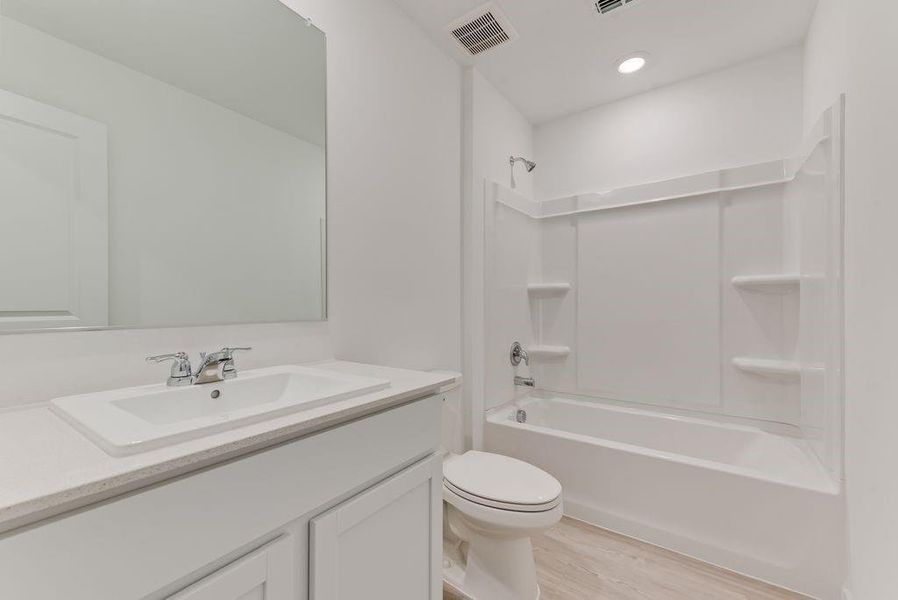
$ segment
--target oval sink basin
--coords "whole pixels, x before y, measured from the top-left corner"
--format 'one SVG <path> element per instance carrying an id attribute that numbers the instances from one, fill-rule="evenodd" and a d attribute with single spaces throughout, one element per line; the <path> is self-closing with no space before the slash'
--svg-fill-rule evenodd
<path id="1" fill-rule="evenodd" d="M 59 398 L 51 402 L 51 409 L 111 455 L 121 456 L 157 448 L 282 415 L 313 408 L 387 388 L 391 384 L 388 380 L 350 375 L 312 367 L 284 366 L 242 372 L 238 378 L 222 382 L 182 387 L 170 387 L 160 384 Z"/>

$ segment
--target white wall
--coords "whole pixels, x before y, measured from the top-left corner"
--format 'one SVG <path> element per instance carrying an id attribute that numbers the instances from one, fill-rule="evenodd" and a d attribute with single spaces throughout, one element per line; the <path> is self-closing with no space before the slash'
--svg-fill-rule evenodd
<path id="1" fill-rule="evenodd" d="M 818 5 L 809 29 L 804 49 L 803 111 L 805 132 L 809 131 L 819 118 L 824 110 L 836 103 L 840 94 L 846 92 L 849 64 L 847 19 L 849 15 L 849 3 L 830 0 L 818 0 Z"/>
<path id="2" fill-rule="evenodd" d="M 898 336 L 898 277 L 893 258 L 898 252 L 898 204 L 895 197 L 895 141 L 898 137 L 895 108 L 898 104 L 898 81 L 893 75 L 898 67 L 898 39 L 894 34 L 894 25 L 898 20 L 898 4 L 884 0 L 866 3 L 861 11 L 840 0 L 821 0 L 808 40 L 806 107 L 824 106 L 839 91 L 847 91 L 845 255 L 845 331 L 846 473 L 852 589 L 854 600 L 886 600 L 894 597 L 898 581 L 895 568 L 898 545 L 898 441 L 894 431 L 898 418 L 898 359 L 894 341 Z"/>
<path id="3" fill-rule="evenodd" d="M 507 187 L 511 187 L 509 157 L 513 155 L 536 160 L 534 152 L 534 132 L 532 126 L 516 107 L 475 69 L 472 68 L 465 70 L 473 100 L 473 141 L 474 173 L 475 179 L 495 181 Z M 533 198 L 534 190 L 534 182 L 539 171 L 528 174 L 520 163 L 515 168 L 515 179 L 517 183 L 517 193 L 527 198 Z"/>
<path id="4" fill-rule="evenodd" d="M 507 323 L 487 322 L 485 318 L 487 299 L 484 286 L 485 261 L 485 223 L 484 219 L 486 182 L 495 181 L 510 187 L 509 155 L 522 155 L 534 160 L 533 131 L 531 125 L 514 106 L 473 68 L 465 70 L 463 99 L 465 152 L 463 174 L 464 187 L 463 208 L 464 238 L 464 371 L 467 378 L 465 389 L 465 406 L 469 408 L 467 415 L 469 443 L 476 448 L 482 447 L 482 414 L 485 407 L 494 406 L 509 400 L 513 392 L 508 373 L 509 365 L 496 362 L 505 358 L 503 346 L 514 341 L 487 334 L 496 327 L 505 332 Z M 516 168 L 517 190 L 524 197 L 532 198 L 534 174 L 527 174 L 519 164 Z M 495 377 L 505 377 L 508 384 L 500 388 L 507 393 L 496 394 Z M 519 312 L 507 311 L 490 318 L 506 319 Z M 520 322 L 518 328 L 526 327 L 527 322 Z M 529 257 L 522 255 L 524 262 Z"/>
<path id="5" fill-rule="evenodd" d="M 409 368 L 460 367 L 460 249 L 461 71 L 389 0 L 284 0 L 287 5 L 308 16 L 328 34 L 329 291 L 334 345 L 338 357 Z"/>
<path id="6" fill-rule="evenodd" d="M 47 400 L 53 396 L 164 380 L 166 368 L 146 366 L 142 358 L 148 354 L 181 349 L 194 352 L 231 344 L 251 344 L 257 349 L 240 360 L 244 368 L 312 360 L 332 356 L 407 367 L 458 366 L 460 350 L 460 219 L 459 215 L 460 111 L 460 72 L 389 0 L 297 0 L 290 3 L 328 32 L 329 137 L 328 160 L 330 238 L 329 242 L 330 322 L 103 332 L 24 334 L 0 336 L 0 406 Z"/>
<path id="7" fill-rule="evenodd" d="M 801 133 L 802 87 L 802 53 L 800 48 L 790 48 L 751 62 L 668 86 L 541 125 L 536 128 L 535 142 L 540 161 L 536 182 L 536 199 L 544 200 L 588 192 L 594 192 L 747 164 L 758 163 L 788 156 L 797 149 Z"/>
<path id="8" fill-rule="evenodd" d="M 894 597 L 898 582 L 895 564 L 898 550 L 898 442 L 894 427 L 898 421 L 898 357 L 894 343 L 898 336 L 898 271 L 894 267 L 894 257 L 898 255 L 898 204 L 895 191 L 898 89 L 898 80 L 893 76 L 898 70 L 898 39 L 893 28 L 898 20 L 898 4 L 881 0 L 869 3 L 849 16 L 850 66 L 848 94 L 846 252 L 846 378 L 847 426 L 846 430 L 850 545 L 853 562 L 853 584 L 856 600 L 878 600 Z"/>

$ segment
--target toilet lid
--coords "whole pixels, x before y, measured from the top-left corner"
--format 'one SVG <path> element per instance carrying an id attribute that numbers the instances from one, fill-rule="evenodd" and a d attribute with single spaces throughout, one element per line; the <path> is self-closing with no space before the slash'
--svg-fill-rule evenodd
<path id="1" fill-rule="evenodd" d="M 450 458 L 444 465 L 444 480 L 450 487 L 462 492 L 465 497 L 474 500 L 478 498 L 500 504 L 527 507 L 545 506 L 558 500 L 562 491 L 561 484 L 553 477 L 544 471 L 528 463 L 506 456 L 476 451 L 469 451 L 463 455 Z"/>

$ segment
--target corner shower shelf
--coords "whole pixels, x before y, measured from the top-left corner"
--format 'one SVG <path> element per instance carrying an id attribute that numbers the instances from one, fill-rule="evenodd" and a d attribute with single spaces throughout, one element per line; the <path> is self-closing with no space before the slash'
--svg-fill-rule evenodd
<path id="1" fill-rule="evenodd" d="M 802 368 L 800 364 L 794 361 L 771 359 L 766 359 L 737 357 L 732 359 L 732 364 L 738 369 L 745 372 L 768 377 L 784 379 L 799 379 Z"/>
<path id="2" fill-rule="evenodd" d="M 756 292 L 774 294 L 785 294 L 792 293 L 798 290 L 800 283 L 800 276 L 797 274 L 778 274 L 774 275 L 765 275 L 737 276 L 732 278 L 732 283 L 735 287 Z"/>
<path id="3" fill-rule="evenodd" d="M 539 345 L 537 346 L 533 346 L 527 349 L 530 358 L 534 360 L 542 360 L 565 359 L 570 353 L 570 348 L 566 346 L 555 346 Z"/>
<path id="4" fill-rule="evenodd" d="M 562 282 L 557 283 L 552 283 L 530 284 L 527 287 L 528 293 L 531 298 L 542 298 L 564 296 L 571 290 L 571 283 Z"/>

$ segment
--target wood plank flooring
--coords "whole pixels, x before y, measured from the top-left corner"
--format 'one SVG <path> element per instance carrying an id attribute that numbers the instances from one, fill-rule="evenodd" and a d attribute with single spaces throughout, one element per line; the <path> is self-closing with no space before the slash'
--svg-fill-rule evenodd
<path id="1" fill-rule="evenodd" d="M 559 525 L 533 540 L 534 552 L 542 594 L 541 600 L 794 600 L 806 597 L 733 573 L 685 556 L 570 519 L 565 518 Z M 443 600 L 463 600 L 446 590 Z"/>

